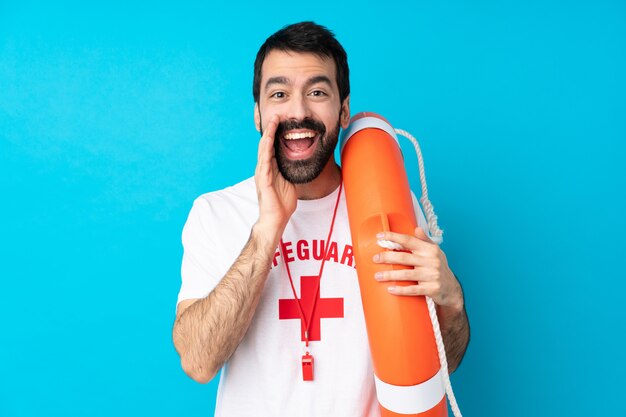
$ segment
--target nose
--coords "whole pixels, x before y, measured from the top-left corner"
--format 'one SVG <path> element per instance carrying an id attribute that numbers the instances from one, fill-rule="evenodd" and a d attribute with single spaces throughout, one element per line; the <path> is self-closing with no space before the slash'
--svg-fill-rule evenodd
<path id="1" fill-rule="evenodd" d="M 287 118 L 295 120 L 303 120 L 311 116 L 311 111 L 305 97 L 302 95 L 294 95 L 290 101 L 290 106 L 288 110 Z"/>

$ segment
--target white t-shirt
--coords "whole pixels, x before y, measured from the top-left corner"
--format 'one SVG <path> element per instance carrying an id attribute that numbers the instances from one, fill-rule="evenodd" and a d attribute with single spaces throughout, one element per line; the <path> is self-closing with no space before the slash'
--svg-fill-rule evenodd
<path id="1" fill-rule="evenodd" d="M 218 391 L 215 416 L 321 416 L 347 417 L 380 415 L 376 398 L 373 373 L 353 253 L 344 193 L 342 191 L 327 258 L 319 285 L 319 294 L 311 326 L 309 350 L 314 358 L 314 381 L 302 381 L 302 356 L 305 352 L 303 328 L 283 259 L 277 248 L 261 299 L 246 335 L 222 370 Z M 183 230 L 182 284 L 177 301 L 206 297 L 226 273 L 248 240 L 252 226 L 258 218 L 258 202 L 253 177 L 220 191 L 205 194 L 196 199 Z M 316 278 L 319 272 L 338 190 L 319 200 L 299 200 L 296 209 L 284 231 L 285 257 L 288 261 L 296 293 L 306 314 L 310 314 L 310 303 L 315 298 Z M 425 219 L 414 198 L 419 226 L 424 226 Z"/>

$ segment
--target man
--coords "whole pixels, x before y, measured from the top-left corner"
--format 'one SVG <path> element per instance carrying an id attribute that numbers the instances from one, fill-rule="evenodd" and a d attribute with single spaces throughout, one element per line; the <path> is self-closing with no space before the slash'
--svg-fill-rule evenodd
<path id="1" fill-rule="evenodd" d="M 255 125 L 262 135 L 258 147 L 258 161 L 254 177 L 226 189 L 203 195 L 196 200 L 183 231 L 182 285 L 179 295 L 173 337 L 184 371 L 197 382 L 207 383 L 222 369 L 216 408 L 217 416 L 374 416 L 379 414 L 354 260 L 340 172 L 333 155 L 340 128 L 347 128 L 350 119 L 349 74 L 346 53 L 329 30 L 308 21 L 283 28 L 266 40 L 257 54 L 253 85 Z M 383 251 L 372 261 L 410 265 L 409 273 L 395 270 L 373 278 L 383 282 L 397 280 L 415 281 L 415 285 L 388 288 L 396 296 L 429 295 L 436 301 L 451 372 L 457 367 L 467 347 L 469 332 L 461 287 L 448 266 L 445 255 L 420 227 L 413 236 L 388 233 L 383 238 L 402 244 L 412 253 Z M 304 363 L 304 357 L 315 357 L 315 361 Z"/>

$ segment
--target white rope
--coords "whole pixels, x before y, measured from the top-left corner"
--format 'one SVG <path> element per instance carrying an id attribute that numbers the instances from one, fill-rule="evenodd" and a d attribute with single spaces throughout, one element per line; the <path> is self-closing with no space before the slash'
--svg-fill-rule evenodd
<path id="1" fill-rule="evenodd" d="M 386 249 L 395 250 L 403 250 L 404 248 L 401 244 L 387 240 L 384 240 L 380 239 L 382 240 L 377 240 L 377 244 L 381 247 Z"/>
<path id="2" fill-rule="evenodd" d="M 462 415 L 456 400 L 451 384 L 449 376 L 447 360 L 444 343 L 437 316 L 435 303 L 430 297 L 426 296 L 426 300 L 430 317 L 434 332 L 441 366 L 444 385 L 450 406 L 455 417 L 462 417 Z"/>
<path id="3" fill-rule="evenodd" d="M 437 217 L 434 211 L 434 209 L 428 197 L 428 191 L 423 160 L 421 150 L 417 140 L 407 131 L 400 129 L 394 129 L 396 133 L 405 137 L 410 140 L 413 144 L 417 155 L 420 179 L 422 190 L 422 195 L 420 201 L 424 210 L 430 234 L 433 240 L 437 243 L 441 243 L 443 234 L 443 232 L 439 227 L 437 223 Z"/>
<path id="4" fill-rule="evenodd" d="M 449 376 L 447 359 L 442 335 L 436 311 L 436 306 L 434 302 L 430 297 L 426 296 L 426 300 L 430 318 L 434 333 L 442 372 L 443 382 L 450 406 L 455 417 L 463 417 L 457 403 L 451 384 Z M 436 243 L 441 243 L 443 232 L 437 225 L 437 217 L 434 212 L 434 209 L 428 198 L 428 192 L 422 155 L 418 142 L 411 134 L 404 130 L 400 129 L 395 129 L 396 133 L 405 137 L 413 143 L 417 155 L 422 193 L 420 200 L 424 209 L 430 234 L 433 239 Z M 379 240 L 378 245 L 389 249 L 400 250 L 404 248 L 398 248 L 388 244 L 393 242 Z"/>

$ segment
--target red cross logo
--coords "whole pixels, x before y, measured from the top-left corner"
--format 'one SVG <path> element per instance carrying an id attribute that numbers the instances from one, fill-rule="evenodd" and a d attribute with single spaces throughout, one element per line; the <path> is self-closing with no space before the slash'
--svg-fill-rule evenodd
<path id="1" fill-rule="evenodd" d="M 305 316 L 309 315 L 316 299 L 315 308 L 312 315 L 310 326 L 309 341 L 321 341 L 321 331 L 320 320 L 323 318 L 344 318 L 343 303 L 343 298 L 320 298 L 319 294 L 316 290 L 320 281 L 319 276 L 301 276 L 301 296 L 300 303 Z M 300 312 L 297 300 L 293 299 L 279 299 L 279 319 L 301 319 Z M 301 320 L 301 340 L 305 342 L 305 322 Z"/>

